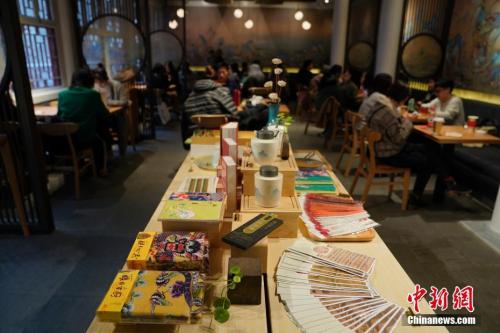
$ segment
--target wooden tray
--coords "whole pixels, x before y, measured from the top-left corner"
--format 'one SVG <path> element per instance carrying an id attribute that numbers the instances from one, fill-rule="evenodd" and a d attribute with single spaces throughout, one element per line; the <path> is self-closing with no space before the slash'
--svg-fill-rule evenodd
<path id="1" fill-rule="evenodd" d="M 374 239 L 376 235 L 375 229 L 371 228 L 363 232 L 358 233 L 354 234 L 331 237 L 321 239 L 309 233 L 302 219 L 299 216 L 299 228 L 304 237 L 317 241 L 326 242 L 368 242 Z"/>
<path id="2" fill-rule="evenodd" d="M 299 168 L 319 168 L 323 165 L 327 170 L 332 171 L 333 169 L 332 165 L 328 162 L 324 155 L 317 150 L 309 150 L 296 150 L 294 151 L 296 162 Z M 314 154 L 309 160 L 304 160 L 303 157 L 308 154 Z"/>

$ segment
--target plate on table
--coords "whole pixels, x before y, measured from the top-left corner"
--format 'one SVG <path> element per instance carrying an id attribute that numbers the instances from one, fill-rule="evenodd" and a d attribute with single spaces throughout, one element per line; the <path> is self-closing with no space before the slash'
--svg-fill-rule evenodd
<path id="1" fill-rule="evenodd" d="M 195 165 L 199 167 L 201 169 L 211 171 L 215 171 L 217 168 L 217 163 L 213 155 L 204 155 L 206 156 L 201 156 L 194 159 L 194 161 Z"/>
<path id="2" fill-rule="evenodd" d="M 310 158 L 296 158 L 296 162 L 298 167 L 300 168 L 307 169 L 317 169 L 322 167 L 323 166 L 323 162 L 322 161 Z"/>

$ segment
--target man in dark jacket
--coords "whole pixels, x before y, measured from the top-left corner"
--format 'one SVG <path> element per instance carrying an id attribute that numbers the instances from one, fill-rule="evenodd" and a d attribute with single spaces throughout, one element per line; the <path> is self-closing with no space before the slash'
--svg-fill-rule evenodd
<path id="1" fill-rule="evenodd" d="M 190 128 L 192 127 L 191 116 L 199 114 L 225 114 L 236 117 L 237 111 L 228 88 L 224 87 L 210 79 L 203 79 L 196 82 L 191 93 L 184 103 L 184 111 L 182 115 L 182 133 L 183 141 L 192 135 L 192 131 Z"/>

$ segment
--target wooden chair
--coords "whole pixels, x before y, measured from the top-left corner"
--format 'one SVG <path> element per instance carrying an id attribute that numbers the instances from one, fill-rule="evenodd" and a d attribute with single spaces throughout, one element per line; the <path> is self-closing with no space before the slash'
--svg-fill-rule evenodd
<path id="1" fill-rule="evenodd" d="M 299 119 L 304 120 L 304 118 L 312 117 L 314 113 L 314 105 L 312 99 L 310 90 L 308 86 L 300 86 L 297 91 L 297 101 L 295 113 Z"/>
<path id="2" fill-rule="evenodd" d="M 332 106 L 333 108 L 331 97 L 330 97 L 323 102 L 318 113 L 310 113 L 306 120 L 306 124 L 304 130 L 304 134 L 307 135 L 308 129 L 310 124 L 313 120 L 314 116 L 316 117 L 316 126 L 322 128 L 324 128 L 327 124 L 330 114 L 332 111 Z"/>
<path id="3" fill-rule="evenodd" d="M 326 119 L 327 126 L 331 127 L 331 133 L 329 136 L 325 136 L 324 147 L 328 149 L 331 149 L 339 131 L 338 117 L 339 115 L 341 105 L 335 97 L 329 97 L 325 103 L 329 101 L 330 103 L 330 109 Z"/>
<path id="4" fill-rule="evenodd" d="M 229 122 L 229 117 L 228 115 L 218 114 L 199 114 L 191 116 L 191 119 L 192 123 L 196 124 L 199 128 L 208 129 L 218 129 L 223 125 Z"/>
<path id="5" fill-rule="evenodd" d="M 341 148 L 339 157 L 337 161 L 336 168 L 339 170 L 341 162 L 343 158 L 344 154 L 348 153 L 349 155 L 347 163 L 344 172 L 344 176 L 348 177 L 352 169 L 353 162 L 360 153 L 360 125 L 362 122 L 362 117 L 357 113 L 348 110 L 345 114 L 343 128 L 344 126 L 344 140 Z"/>
<path id="6" fill-rule="evenodd" d="M 357 183 L 360 177 L 361 176 L 365 177 L 366 181 L 361 201 L 366 202 L 371 186 L 388 186 L 389 192 L 389 199 L 392 194 L 395 185 L 401 184 L 403 188 L 402 202 L 401 206 L 402 210 L 406 210 L 408 205 L 411 168 L 399 168 L 377 163 L 375 155 L 375 143 L 381 139 L 381 134 L 371 130 L 367 127 L 366 127 L 361 130 L 360 146 L 361 160 L 356 172 L 354 180 L 350 189 L 350 193 L 353 194 Z M 373 182 L 376 175 L 387 177 L 389 177 L 389 181 Z M 401 177 L 403 180 L 396 180 L 396 177 Z"/>
<path id="7" fill-rule="evenodd" d="M 79 199 L 80 195 L 80 176 L 85 173 L 87 169 L 91 169 L 94 176 L 96 176 L 96 169 L 93 151 L 91 148 L 86 148 L 79 151 L 75 148 L 72 137 L 72 135 L 78 131 L 79 125 L 75 123 L 67 122 L 63 123 L 56 123 L 38 124 L 38 128 L 41 134 L 50 137 L 63 137 L 66 139 L 67 147 L 67 151 L 60 152 L 57 148 L 54 153 L 55 162 L 50 169 L 64 172 L 68 171 L 74 173 L 75 195 L 76 199 Z M 57 165 L 60 161 L 65 165 Z M 67 165 L 68 160 L 71 165 Z"/>
<path id="8" fill-rule="evenodd" d="M 29 226 L 28 226 L 26 214 L 23 203 L 23 199 L 21 187 L 20 180 L 16 171 L 16 166 L 15 159 L 13 155 L 9 144 L 7 135 L 4 134 L 0 134 L 0 152 L 3 162 L 7 179 L 10 185 L 12 195 L 24 236 L 29 236 L 30 234 Z"/>

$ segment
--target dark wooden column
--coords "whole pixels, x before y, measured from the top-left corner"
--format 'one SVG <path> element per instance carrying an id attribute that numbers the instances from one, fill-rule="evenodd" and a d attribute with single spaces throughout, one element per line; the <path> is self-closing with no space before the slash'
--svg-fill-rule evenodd
<path id="1" fill-rule="evenodd" d="M 30 85 L 23 46 L 21 28 L 17 6 L 17 1 L 11 0 L 0 1 L 0 20 L 4 32 L 7 49 L 7 58 L 10 64 L 10 71 L 17 102 L 19 127 L 23 145 L 22 149 L 24 152 L 29 173 L 29 180 L 33 192 L 35 207 L 39 221 L 40 231 L 50 232 L 54 228 L 52 211 L 46 183 L 47 178 L 44 167 L 42 150 L 40 136 L 37 131 Z"/>
<path id="2" fill-rule="evenodd" d="M 157 108 L 156 101 L 156 97 L 153 88 L 150 83 L 151 83 L 152 67 L 152 57 L 151 40 L 150 11 L 149 0 L 145 0 L 144 11 L 144 19 L 145 21 L 143 25 L 144 29 L 145 41 L 146 53 L 145 66 L 147 85 L 147 93 L 151 115 L 151 133 L 152 139 L 156 138 L 156 133 L 154 116 L 154 112 Z"/>
<path id="3" fill-rule="evenodd" d="M 77 61 L 78 67 L 82 67 L 86 64 L 83 58 L 82 43 L 81 28 L 79 23 L 78 18 L 77 0 L 70 0 L 70 4 L 69 6 L 71 11 L 72 19 L 72 25 L 71 30 L 73 30 L 76 49 L 77 55 Z"/>

